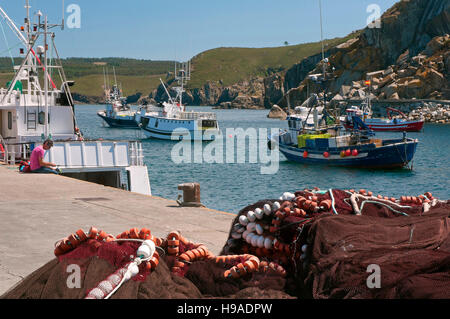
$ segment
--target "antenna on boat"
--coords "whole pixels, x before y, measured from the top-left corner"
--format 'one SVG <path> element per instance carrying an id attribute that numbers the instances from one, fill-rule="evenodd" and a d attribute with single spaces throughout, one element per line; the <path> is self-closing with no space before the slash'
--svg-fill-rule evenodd
<path id="1" fill-rule="evenodd" d="M 117 83 L 117 79 L 114 65 L 113 67 L 113 71 L 115 83 L 116 87 L 118 84 Z"/>
<path id="2" fill-rule="evenodd" d="M 319 0 L 320 17 L 320 21 L 321 37 L 322 56 L 323 70 L 323 75 L 325 79 L 325 61 L 324 63 L 325 57 L 324 50 L 323 33 L 323 26 L 322 9 L 322 5 L 321 0 Z"/>
<path id="3" fill-rule="evenodd" d="M 62 19 L 61 30 L 64 30 L 65 24 L 65 2 L 66 1 L 62 0 Z"/>

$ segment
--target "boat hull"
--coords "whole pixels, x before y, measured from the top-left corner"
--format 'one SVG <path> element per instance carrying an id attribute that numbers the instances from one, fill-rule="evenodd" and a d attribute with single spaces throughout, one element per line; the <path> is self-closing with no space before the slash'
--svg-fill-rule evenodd
<path id="1" fill-rule="evenodd" d="M 145 116 L 141 118 L 140 128 L 146 136 L 148 138 L 167 140 L 179 140 L 202 141 L 213 141 L 220 133 L 218 128 L 204 130 L 198 128 L 198 120 L 188 120 L 170 119 L 151 116 Z"/>
<path id="2" fill-rule="evenodd" d="M 290 161 L 306 164 L 321 164 L 331 166 L 353 167 L 366 168 L 400 168 L 409 164 L 413 158 L 417 148 L 418 140 L 409 139 L 405 141 L 401 140 L 392 140 L 392 143 L 378 147 L 373 144 L 323 150 L 313 150 L 305 148 L 299 148 L 284 144 L 279 144 L 280 152 Z M 358 150 L 358 156 L 353 156 L 341 157 L 341 152 L 347 149 Z M 330 156 L 327 159 L 324 155 L 324 152 L 328 152 Z M 304 157 L 304 151 L 308 152 L 308 156 Z"/>
<path id="3" fill-rule="evenodd" d="M 109 126 L 113 128 L 117 128 L 138 129 L 139 127 L 137 122 L 133 119 L 124 119 L 108 117 L 104 115 L 98 113 L 97 115 L 105 121 Z"/>
<path id="4" fill-rule="evenodd" d="M 398 123 L 391 122 L 373 121 L 367 120 L 364 122 L 371 130 L 381 132 L 419 132 L 423 129 L 424 121 L 406 121 Z M 354 126 L 346 124 L 346 129 L 352 129 Z"/>

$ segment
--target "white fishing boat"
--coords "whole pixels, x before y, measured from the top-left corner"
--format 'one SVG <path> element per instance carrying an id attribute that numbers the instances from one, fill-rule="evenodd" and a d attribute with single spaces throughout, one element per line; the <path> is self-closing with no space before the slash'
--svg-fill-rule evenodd
<path id="1" fill-rule="evenodd" d="M 211 112 L 187 112 L 182 102 L 182 97 L 184 90 L 184 86 L 190 78 L 190 63 L 183 63 L 183 68 L 178 71 L 175 69 L 175 78 L 178 82 L 179 86 L 174 88 L 176 92 L 176 96 L 173 100 L 163 81 L 161 82 L 169 98 L 169 102 L 163 102 L 160 107 L 153 107 L 153 112 L 149 113 L 147 109 L 143 108 L 140 115 L 135 118 L 141 129 L 148 138 L 162 139 L 167 140 L 190 140 L 213 141 L 220 133 L 217 118 L 215 113 Z"/>
<path id="2" fill-rule="evenodd" d="M 124 170 L 128 173 L 128 189 L 144 194 L 151 195 L 150 185 L 147 168 L 143 162 L 141 142 L 123 141 L 85 140 L 77 124 L 73 99 L 70 88 L 75 83 L 67 80 L 54 40 L 56 35 L 48 30 L 57 27 L 63 28 L 64 23 L 57 25 L 48 24 L 47 18 L 39 10 L 31 21 L 29 1 L 27 0 L 25 6 L 27 13 L 24 26 L 19 29 L 0 6 L 0 15 L 24 46 L 20 52 L 23 57 L 21 64 L 14 67 L 14 75 L 6 88 L 0 88 L 0 160 L 12 165 L 29 158 L 33 148 L 47 139 L 54 140 L 54 147 L 45 153 L 45 159 L 57 164 L 63 174 L 77 178 L 106 184 L 110 186 L 123 188 L 121 175 Z M 51 51 L 56 55 L 49 57 Z"/>

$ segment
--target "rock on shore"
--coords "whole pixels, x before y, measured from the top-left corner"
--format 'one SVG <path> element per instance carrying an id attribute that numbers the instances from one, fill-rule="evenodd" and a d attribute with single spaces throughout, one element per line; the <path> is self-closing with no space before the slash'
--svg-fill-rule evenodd
<path id="1" fill-rule="evenodd" d="M 425 119 L 425 122 L 431 123 L 444 124 L 450 123 L 450 105 L 446 105 L 429 103 L 425 103 L 423 106 L 416 109 L 409 113 L 408 118 L 414 120 Z"/>
<path id="2" fill-rule="evenodd" d="M 280 119 L 285 120 L 287 117 L 287 113 L 283 111 L 283 109 L 277 105 L 274 105 L 271 109 L 268 115 L 266 116 L 269 118 Z"/>
<path id="3" fill-rule="evenodd" d="M 391 8 L 385 12 L 381 18 L 381 28 L 365 28 L 360 35 L 347 42 L 327 51 L 330 72 L 328 76 L 331 80 L 327 84 L 326 90 L 336 96 L 336 100 L 357 100 L 365 97 L 367 93 L 365 80 L 372 79 L 371 93 L 374 99 L 384 100 L 413 99 L 430 99 L 441 100 L 450 99 L 450 25 L 449 21 L 450 11 L 450 2 L 443 0 L 411 0 L 398 2 Z M 287 107 L 287 98 L 291 104 L 301 105 L 307 97 L 308 92 L 314 92 L 322 88 L 306 78 L 308 74 L 322 73 L 322 62 L 317 62 L 313 68 L 310 62 L 314 62 L 313 56 L 287 71 L 284 76 L 283 90 L 274 93 L 274 88 L 281 87 L 272 81 L 267 81 L 266 90 L 275 97 L 281 91 L 284 95 L 280 100 L 272 102 L 284 108 Z M 265 101 L 271 101 L 270 97 L 265 97 Z"/>

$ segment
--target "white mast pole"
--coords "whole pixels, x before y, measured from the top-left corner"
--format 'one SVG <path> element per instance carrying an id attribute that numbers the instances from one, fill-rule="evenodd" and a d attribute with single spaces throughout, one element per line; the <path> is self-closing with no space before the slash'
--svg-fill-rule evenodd
<path id="1" fill-rule="evenodd" d="M 118 86 L 117 82 L 116 71 L 115 73 L 115 68 L 113 65 L 113 72 L 115 81 L 115 85 Z"/>
<path id="2" fill-rule="evenodd" d="M 44 74 L 45 72 L 44 81 L 44 88 L 45 98 L 44 96 L 45 104 L 45 121 L 44 119 L 45 127 L 45 137 L 47 138 L 49 137 L 48 118 L 48 113 L 49 109 L 48 102 L 48 74 L 47 47 L 47 34 L 48 28 L 47 30 L 48 25 L 47 16 L 45 16 L 44 35 L 44 68 L 45 66 Z"/>
<path id="3" fill-rule="evenodd" d="M 324 61 L 325 57 L 324 52 L 323 33 L 323 28 L 322 11 L 322 5 L 321 0 L 319 0 L 320 15 L 320 19 L 321 37 L 322 55 L 323 70 L 323 74 L 325 78 L 325 66 Z"/>

